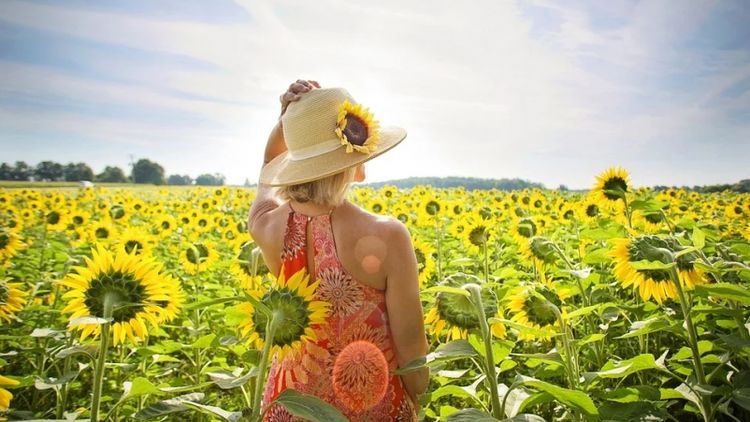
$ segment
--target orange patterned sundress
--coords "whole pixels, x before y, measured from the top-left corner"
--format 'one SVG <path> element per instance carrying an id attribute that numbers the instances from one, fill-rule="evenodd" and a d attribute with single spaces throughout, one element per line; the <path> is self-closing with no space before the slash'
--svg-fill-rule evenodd
<path id="1" fill-rule="evenodd" d="M 300 392 L 318 397 L 338 408 L 350 421 L 416 421 L 416 413 L 399 376 L 390 375 L 385 395 L 374 407 L 360 412 L 351 411 L 352 406 L 342 402 L 335 392 L 333 386 L 333 367 L 336 356 L 344 347 L 354 341 L 365 340 L 375 344 L 383 353 L 391 370 L 397 367 L 394 348 L 390 332 L 384 292 L 359 282 L 348 273 L 338 258 L 331 223 L 331 213 L 315 216 L 309 216 L 295 212 L 287 202 L 290 209 L 281 257 L 285 274 L 288 278 L 307 265 L 307 232 L 309 224 L 313 243 L 315 279 L 321 279 L 314 296 L 331 304 L 327 323 L 316 328 L 317 342 L 304 342 L 300 352 L 288 352 L 281 361 L 274 355 L 270 368 L 269 377 L 263 396 L 263 408 L 286 388 L 292 388 Z M 275 422 L 296 420 L 282 407 L 274 404 L 263 420 Z"/>

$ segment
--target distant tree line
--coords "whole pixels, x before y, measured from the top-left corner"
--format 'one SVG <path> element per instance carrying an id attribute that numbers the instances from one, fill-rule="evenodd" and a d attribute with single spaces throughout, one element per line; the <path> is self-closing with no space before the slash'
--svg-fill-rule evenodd
<path id="1" fill-rule="evenodd" d="M 190 185 L 219 186 L 225 184 L 225 177 L 219 173 L 199 175 L 195 180 L 188 175 L 179 175 L 175 174 L 165 177 L 164 168 L 156 162 L 146 159 L 140 159 L 132 165 L 130 175 L 126 175 L 120 167 L 107 165 L 101 173 L 95 174 L 89 165 L 84 162 L 63 164 L 52 161 L 43 161 L 32 167 L 24 161 L 17 161 L 13 164 L 3 162 L 0 166 L 0 180 L 19 181 L 61 181 L 72 182 L 87 181 L 107 183 L 130 183 L 164 185 Z"/>
<path id="2" fill-rule="evenodd" d="M 519 190 L 527 188 L 544 188 L 543 184 L 528 181 L 516 178 L 512 179 L 503 178 L 501 179 L 487 179 L 463 177 L 411 177 L 413 178 L 402 179 L 376 183 L 370 183 L 369 185 L 376 188 L 386 185 L 393 185 L 399 188 L 411 188 L 418 185 L 429 185 L 439 188 L 448 188 L 461 186 L 469 190 L 473 190 L 478 189 L 483 190 L 496 189 L 504 191 Z"/>
<path id="3" fill-rule="evenodd" d="M 743 179 L 736 183 L 732 184 L 721 184 L 701 186 L 695 186 L 691 187 L 685 186 L 680 187 L 672 186 L 673 187 L 659 185 L 654 187 L 655 190 L 664 190 L 672 188 L 690 190 L 703 193 L 709 193 L 727 191 L 742 193 L 750 193 L 750 179 Z"/>

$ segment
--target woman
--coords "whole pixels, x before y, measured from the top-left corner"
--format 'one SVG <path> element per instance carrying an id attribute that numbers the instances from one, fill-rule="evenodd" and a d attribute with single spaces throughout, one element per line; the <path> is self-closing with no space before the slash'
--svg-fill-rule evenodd
<path id="1" fill-rule="evenodd" d="M 398 144 L 407 134 L 400 128 L 380 128 L 366 109 L 358 106 L 345 90 L 339 88 L 321 89 L 316 81 L 297 80 L 281 97 L 281 117 L 269 136 L 256 197 L 251 207 L 248 225 L 269 269 L 276 275 L 283 269 L 287 276 L 304 267 L 319 282 L 315 298 L 330 303 L 326 323 L 316 328 L 317 341 L 305 343 L 299 353 L 286 354 L 281 360 L 274 356 L 264 396 L 264 408 L 286 387 L 320 397 L 338 408 L 351 420 L 416 420 L 416 396 L 426 390 L 429 375 L 426 369 L 400 376 L 390 375 L 381 398 L 374 392 L 352 398 L 344 395 L 332 375 L 337 356 L 347 345 L 363 340 L 377 346 L 392 370 L 426 354 L 428 348 L 419 293 L 417 262 L 408 229 L 397 219 L 371 214 L 345 199 L 350 183 L 364 181 L 364 163 Z M 267 420 L 290 420 L 292 416 L 279 406 L 273 406 L 266 414 Z M 281 186 L 277 195 L 270 186 Z"/>

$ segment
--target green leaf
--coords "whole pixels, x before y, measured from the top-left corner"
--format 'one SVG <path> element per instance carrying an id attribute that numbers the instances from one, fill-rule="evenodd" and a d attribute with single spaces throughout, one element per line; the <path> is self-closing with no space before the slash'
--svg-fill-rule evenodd
<path id="1" fill-rule="evenodd" d="M 193 343 L 189 346 L 192 348 L 196 348 L 201 349 L 210 347 L 215 339 L 216 339 L 216 335 L 212 333 L 203 336 L 198 339 Z"/>
<path id="2" fill-rule="evenodd" d="M 604 393 L 603 397 L 607 400 L 622 403 L 630 403 L 642 401 L 657 401 L 661 399 L 660 390 L 652 386 L 642 385 L 632 387 L 620 388 L 610 391 Z"/>
<path id="3" fill-rule="evenodd" d="M 582 346 L 588 344 L 600 341 L 606 338 L 606 334 L 600 333 L 594 333 L 596 334 L 591 334 L 582 339 L 573 341 L 579 346 Z"/>
<path id="4" fill-rule="evenodd" d="M 702 250 L 705 246 L 705 233 L 697 227 L 694 227 L 691 237 L 692 242 L 694 247 L 699 250 Z"/>
<path id="5" fill-rule="evenodd" d="M 318 422 L 347 422 L 348 420 L 340 411 L 326 402 L 316 397 L 300 393 L 292 389 L 285 389 L 273 402 L 280 404 L 289 412 L 296 416 Z"/>
<path id="6" fill-rule="evenodd" d="M 568 319 L 571 319 L 579 317 L 588 315 L 597 310 L 600 306 L 599 304 L 595 304 L 597 305 L 592 305 L 585 307 L 580 308 L 568 313 L 567 316 Z"/>
<path id="7" fill-rule="evenodd" d="M 396 370 L 392 371 L 393 374 L 400 375 L 407 373 L 426 367 L 432 367 L 436 364 L 462 358 L 473 357 L 480 356 L 477 351 L 467 340 L 455 340 L 446 344 L 424 357 L 420 357 L 411 361 L 404 366 Z"/>
<path id="8" fill-rule="evenodd" d="M 141 377 L 137 377 L 131 382 L 127 381 L 123 383 L 124 387 L 123 397 L 119 400 L 121 401 L 142 396 L 151 394 L 158 395 L 162 395 L 165 393 L 151 383 L 148 379 Z"/>
<path id="9" fill-rule="evenodd" d="M 486 413 L 476 409 L 464 409 L 451 414 L 445 420 L 448 422 L 498 422 L 498 420 L 494 418 L 490 415 Z"/>
<path id="10" fill-rule="evenodd" d="M 736 404 L 740 406 L 746 410 L 750 411 L 750 388 L 740 388 L 732 391 L 732 399 Z"/>
<path id="11" fill-rule="evenodd" d="M 63 330 L 58 330 L 47 328 L 35 328 L 30 335 L 30 337 L 37 338 L 55 337 L 65 332 Z"/>
<path id="12" fill-rule="evenodd" d="M 669 321 L 662 317 L 655 317 L 642 321 L 636 321 L 631 324 L 630 331 L 622 336 L 616 337 L 616 339 L 623 339 L 635 337 L 659 331 L 672 331 L 676 326 L 672 324 Z"/>
<path id="13" fill-rule="evenodd" d="M 231 412 L 215 406 L 205 405 L 198 403 L 190 401 L 185 401 L 184 403 L 187 407 L 195 409 L 204 414 L 213 416 L 217 416 L 228 422 L 238 422 L 242 417 L 242 412 Z"/>
<path id="14" fill-rule="evenodd" d="M 462 288 L 456 287 L 446 286 L 442 286 L 435 286 L 425 289 L 421 293 L 430 295 L 433 293 L 448 293 L 455 294 L 466 297 L 470 297 L 470 293 L 466 290 Z"/>
<path id="15" fill-rule="evenodd" d="M 629 403 L 621 403 L 613 402 L 605 403 L 599 408 L 601 419 L 622 422 L 664 421 L 668 420 L 666 411 L 655 404 L 648 401 L 640 401 Z"/>
<path id="16" fill-rule="evenodd" d="M 596 406 L 589 396 L 585 393 L 581 391 L 573 390 L 568 389 L 533 378 L 524 376 L 519 374 L 516 378 L 516 383 L 542 391 L 546 392 L 552 396 L 558 401 L 570 407 L 585 413 L 589 420 L 598 420 L 598 411 Z"/>
<path id="17" fill-rule="evenodd" d="M 604 378 L 608 379 L 615 378 L 624 378 L 634 373 L 646 370 L 661 370 L 665 368 L 657 363 L 653 355 L 649 354 L 642 354 L 629 359 L 618 362 L 611 360 L 604 365 L 600 371 L 594 372 L 589 372 L 584 374 L 584 378 L 592 380 L 596 378 Z"/>
<path id="18" fill-rule="evenodd" d="M 203 309 L 214 305 L 244 300 L 246 298 L 239 296 L 241 297 L 222 297 L 214 299 L 198 302 L 192 303 L 184 307 L 184 311 L 189 311 L 195 309 Z"/>
<path id="19" fill-rule="evenodd" d="M 227 371 L 223 371 L 219 372 L 210 372 L 206 374 L 222 389 L 230 389 L 242 386 L 253 376 L 253 372 L 249 371 L 244 375 L 240 376 Z"/>
<path id="20" fill-rule="evenodd" d="M 98 348 L 96 345 L 77 345 L 68 347 L 59 351 L 55 356 L 56 359 L 63 359 L 67 357 L 73 356 L 77 354 L 83 354 L 93 360 L 97 354 Z"/>
<path id="21" fill-rule="evenodd" d="M 160 401 L 137 412 L 133 417 L 139 420 L 145 420 L 163 416 L 169 414 L 185 411 L 189 409 L 185 404 L 186 402 L 193 401 L 193 402 L 202 400 L 204 397 L 204 393 L 192 393 L 169 399 Z"/>
<path id="22" fill-rule="evenodd" d="M 704 297 L 712 296 L 713 297 L 732 300 L 746 305 L 750 305 L 750 289 L 744 287 L 739 285 L 727 283 L 717 283 L 713 284 L 699 285 L 695 286 L 695 294 Z"/>

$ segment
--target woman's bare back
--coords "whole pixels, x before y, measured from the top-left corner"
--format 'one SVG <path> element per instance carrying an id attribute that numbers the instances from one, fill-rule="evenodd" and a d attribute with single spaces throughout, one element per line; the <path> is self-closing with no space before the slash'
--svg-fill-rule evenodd
<path id="1" fill-rule="evenodd" d="M 338 257 L 344 267 L 354 278 L 371 287 L 385 291 L 387 275 L 385 263 L 388 258 L 389 242 L 389 233 L 398 222 L 390 217 L 373 215 L 347 201 L 343 202 L 331 212 L 331 223 Z M 280 269 L 282 245 L 289 213 L 293 211 L 299 214 L 314 216 L 319 214 L 302 211 L 306 206 L 287 202 L 266 214 L 267 230 L 255 240 L 263 252 L 265 262 L 272 273 L 278 274 Z M 313 271 L 312 253 L 308 253 L 308 269 Z M 308 249 L 312 245 L 310 232 L 308 229 Z"/>

